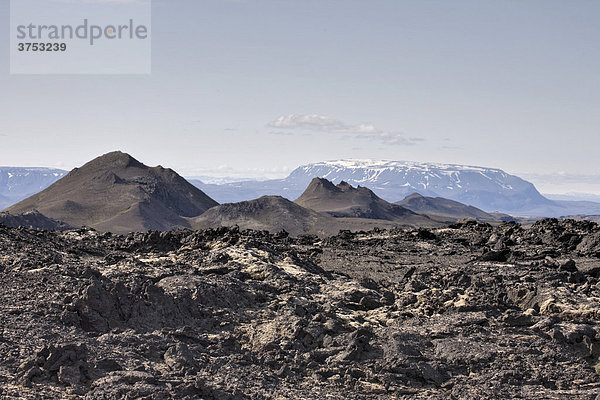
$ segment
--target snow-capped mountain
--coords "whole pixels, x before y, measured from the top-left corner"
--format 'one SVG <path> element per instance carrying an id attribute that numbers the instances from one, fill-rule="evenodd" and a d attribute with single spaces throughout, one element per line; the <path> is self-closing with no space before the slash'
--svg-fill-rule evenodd
<path id="1" fill-rule="evenodd" d="M 476 207 L 488 212 L 497 211 L 526 216 L 557 216 L 584 214 L 600 214 L 600 203 L 550 200 L 541 195 L 531 183 L 498 169 L 459 165 L 394 161 L 358 160 L 339 160 L 307 164 L 296 169 L 285 179 L 258 181 L 224 182 L 207 184 L 197 180 L 189 181 L 221 204 L 255 199 L 264 195 L 279 195 L 291 200 L 297 199 L 315 177 L 328 179 L 336 184 L 345 181 L 354 186 L 365 186 L 386 201 L 397 202 L 414 193 L 430 197 L 442 197 Z M 44 189 L 65 175 L 67 171 L 43 168 L 0 167 L 0 210 Z"/>
<path id="2" fill-rule="evenodd" d="M 0 210 L 43 190 L 67 174 L 69 172 L 59 169 L 20 167 L 0 167 Z"/>
<path id="3" fill-rule="evenodd" d="M 369 188 L 382 198 L 390 202 L 396 202 L 413 193 L 418 193 L 424 196 L 448 198 L 489 212 L 496 211 L 528 214 L 533 209 L 536 215 L 545 215 L 548 207 L 555 207 L 555 203 L 541 195 L 532 184 L 518 177 L 507 173 L 499 169 L 460 165 L 395 161 L 357 160 L 338 160 L 307 164 L 296 169 L 285 179 L 256 182 L 240 182 L 221 185 L 198 185 L 202 190 L 220 202 L 232 202 L 251 199 L 264 195 L 279 195 L 292 199 L 298 198 L 314 177 L 327 179 L 337 184 L 344 180 L 354 186 L 363 186 Z M 558 214 L 564 215 L 559 209 Z"/>
<path id="4" fill-rule="evenodd" d="M 310 164 L 298 168 L 285 180 L 302 181 L 310 180 L 314 176 L 325 178 L 335 183 L 345 181 L 353 185 L 366 186 L 388 201 L 397 201 L 415 192 L 425 196 L 447 198 L 490 211 L 508 211 L 513 212 L 552 203 L 538 192 L 533 184 L 499 169 L 451 164 L 423 163 L 398 161 L 352 160 L 339 160 Z"/>

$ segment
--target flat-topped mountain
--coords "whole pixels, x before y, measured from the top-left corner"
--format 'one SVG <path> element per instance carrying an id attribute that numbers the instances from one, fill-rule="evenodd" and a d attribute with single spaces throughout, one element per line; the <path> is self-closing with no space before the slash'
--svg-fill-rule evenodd
<path id="1" fill-rule="evenodd" d="M 422 213 L 431 216 L 437 216 L 442 218 L 455 219 L 473 218 L 483 221 L 492 221 L 498 218 L 475 207 L 466 205 L 462 203 L 455 201 L 439 197 L 429 197 L 423 196 L 417 193 L 413 193 L 395 204 L 401 206 L 418 213 Z"/>
<path id="2" fill-rule="evenodd" d="M 120 152 L 112 152 L 99 157 L 76 169 L 43 191 L 7 209 L 12 214 L 18 214 L 33 210 L 37 210 L 46 217 L 65 222 L 72 226 L 89 226 L 101 231 L 120 233 L 135 231 L 164 230 L 190 226 L 186 218 L 198 216 L 208 209 L 219 204 L 172 170 L 161 167 L 148 167 L 127 154 Z"/>
<path id="3" fill-rule="evenodd" d="M 381 197 L 389 201 L 399 201 L 408 195 L 416 192 L 424 196 L 441 197 L 457 201 L 489 211 L 524 211 L 528 208 L 553 205 L 553 202 L 542 196 L 531 183 L 500 169 L 463 165 L 399 161 L 359 160 L 339 160 L 310 164 L 299 168 L 291 173 L 288 179 L 299 180 L 315 177 L 324 177 L 333 182 L 345 181 L 354 185 L 367 186 Z"/>
<path id="4" fill-rule="evenodd" d="M 414 212 L 398 205 L 392 204 L 380 198 L 368 188 L 359 186 L 356 188 L 343 181 L 336 185 L 324 178 L 314 178 L 300 197 L 294 201 L 297 204 L 310 209 L 336 217 L 350 217 L 389 220 L 394 220 L 403 219 L 416 216 Z"/>
<path id="5" fill-rule="evenodd" d="M 221 202 L 231 202 L 251 199 L 263 195 L 279 195 L 292 199 L 301 195 L 314 177 L 324 178 L 336 184 L 344 181 L 351 185 L 367 187 L 384 200 L 395 203 L 416 192 L 424 196 L 446 198 L 479 208 L 487 212 L 498 211 L 520 215 L 553 216 L 572 214 L 570 205 L 563 206 L 546 198 L 537 191 L 533 184 L 499 169 L 464 165 L 382 160 L 337 160 L 314 163 L 300 166 L 284 179 L 262 181 L 236 182 L 217 185 L 211 185 L 196 181 L 192 182 L 212 197 Z M 587 208 L 582 210 L 589 214 L 595 212 Z"/>

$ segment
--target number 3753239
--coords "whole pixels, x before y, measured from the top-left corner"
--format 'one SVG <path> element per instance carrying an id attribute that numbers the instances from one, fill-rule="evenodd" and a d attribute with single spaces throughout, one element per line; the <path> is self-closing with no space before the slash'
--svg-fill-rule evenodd
<path id="1" fill-rule="evenodd" d="M 57 52 L 61 51 L 63 52 L 67 50 L 67 46 L 66 43 L 18 43 L 18 51 L 35 52 Z"/>

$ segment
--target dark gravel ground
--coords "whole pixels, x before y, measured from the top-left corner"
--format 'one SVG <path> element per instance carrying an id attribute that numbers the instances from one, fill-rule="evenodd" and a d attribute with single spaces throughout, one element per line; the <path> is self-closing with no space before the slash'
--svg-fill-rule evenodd
<path id="1" fill-rule="evenodd" d="M 379 230 L 357 233 L 343 232 L 327 239 L 231 229 L 135 234 L 119 236 L 84 230 L 58 232 L 0 227 L 0 398 L 15 399 L 395 399 L 600 399 L 600 229 L 596 224 L 579 221 L 543 220 L 526 229 L 514 223 L 494 227 L 470 221 L 437 230 Z"/>

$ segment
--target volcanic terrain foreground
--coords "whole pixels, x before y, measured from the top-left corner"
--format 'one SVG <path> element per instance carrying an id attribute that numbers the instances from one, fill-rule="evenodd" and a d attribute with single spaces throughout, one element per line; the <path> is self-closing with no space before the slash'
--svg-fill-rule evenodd
<path id="1" fill-rule="evenodd" d="M 0 398 L 15 399 L 63 398 L 108 399 L 138 398 L 153 399 L 492 399 L 600 399 L 600 227 L 585 221 L 542 220 L 526 230 L 513 222 L 496 227 L 472 221 L 438 229 L 388 230 L 341 234 L 325 239 L 305 235 L 294 239 L 286 235 L 226 228 L 198 231 L 149 232 L 119 236 L 87 230 L 52 232 L 0 227 Z"/>

